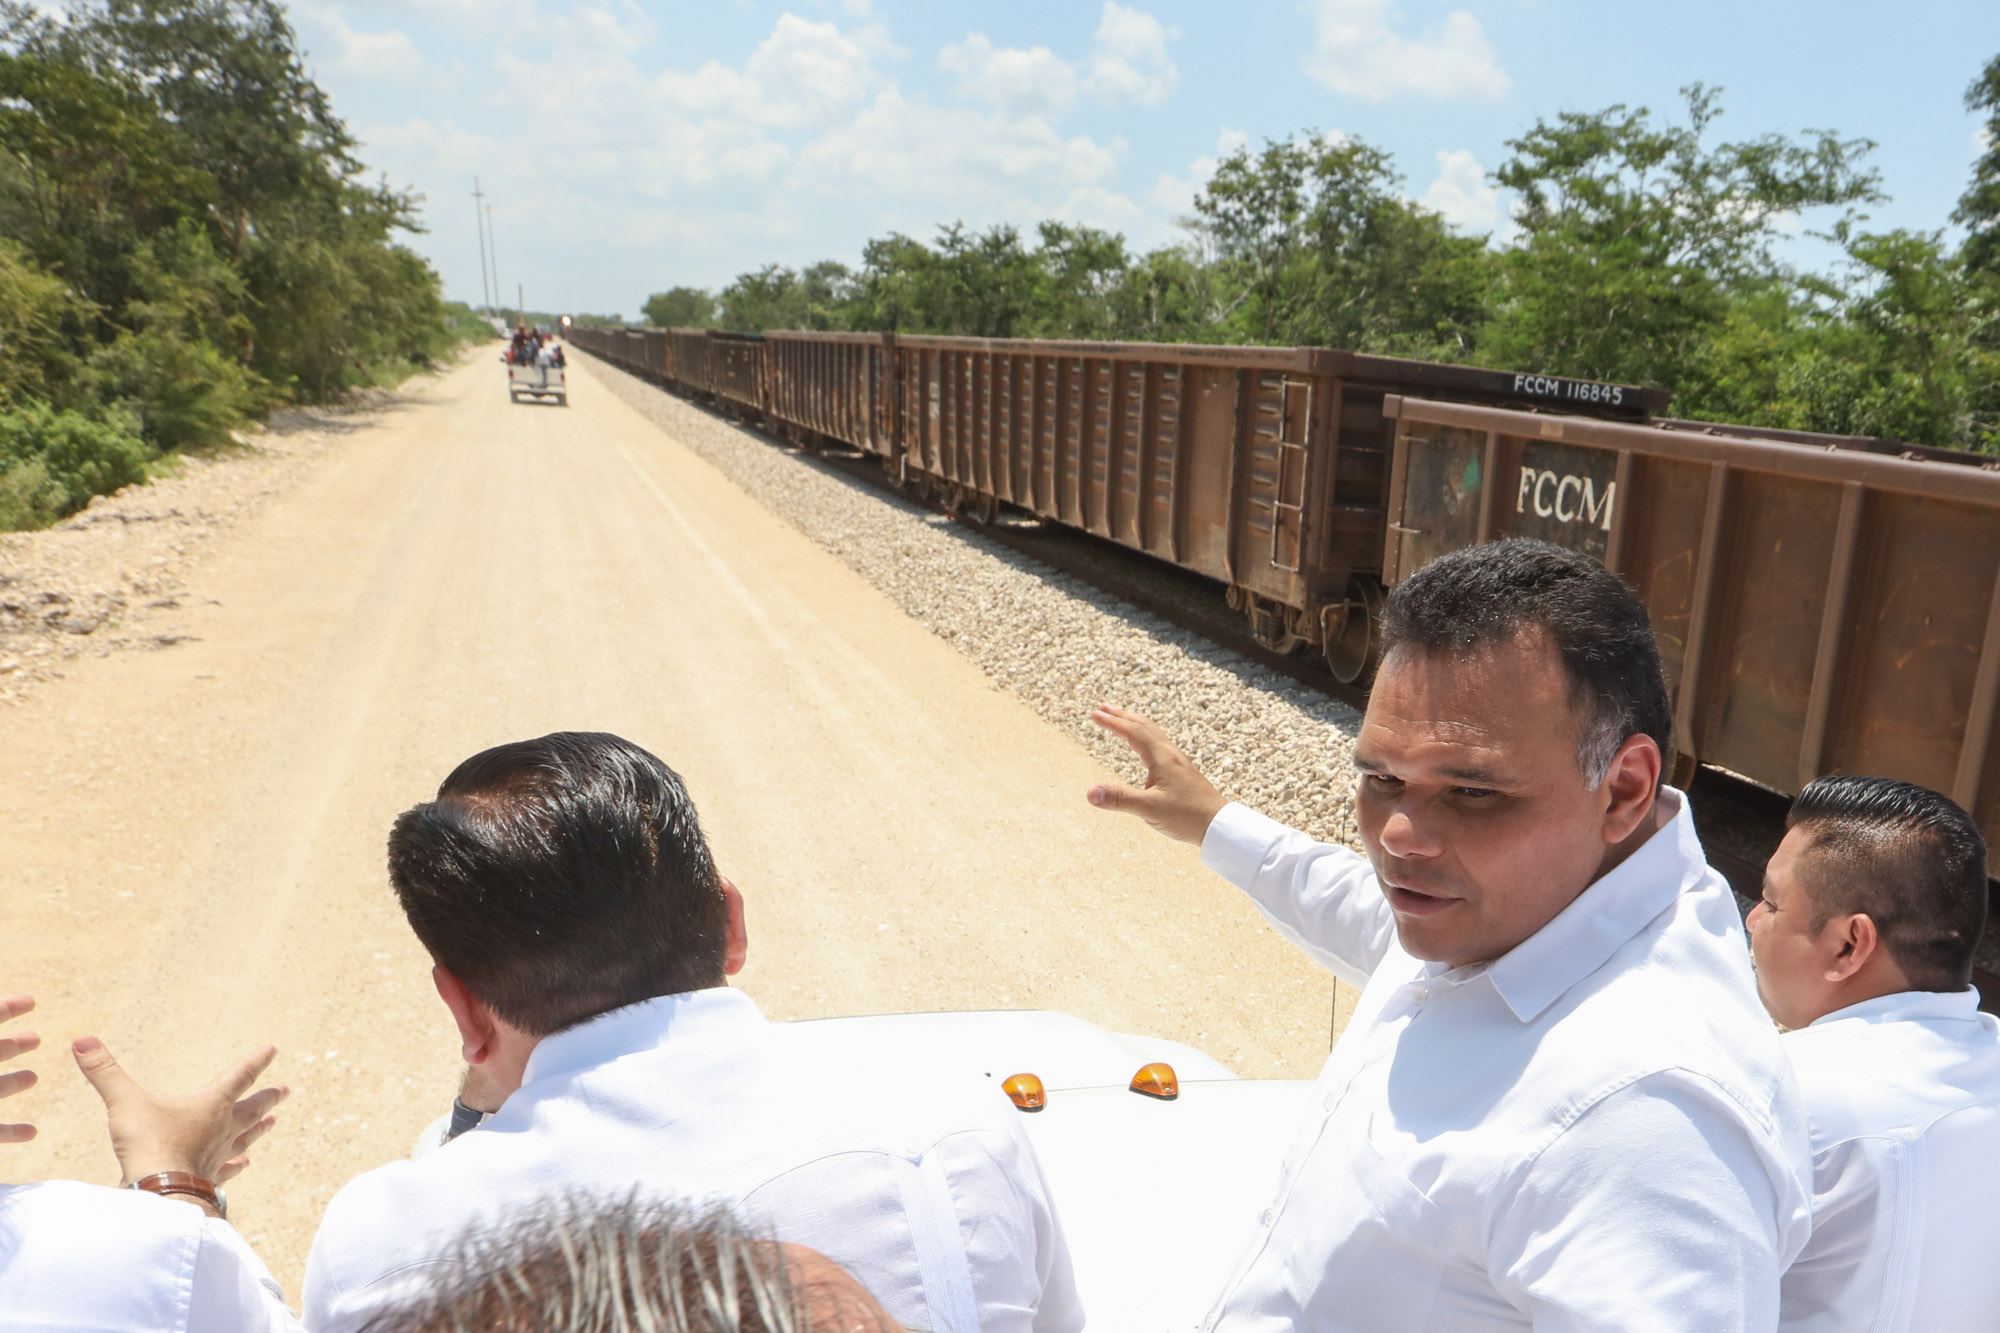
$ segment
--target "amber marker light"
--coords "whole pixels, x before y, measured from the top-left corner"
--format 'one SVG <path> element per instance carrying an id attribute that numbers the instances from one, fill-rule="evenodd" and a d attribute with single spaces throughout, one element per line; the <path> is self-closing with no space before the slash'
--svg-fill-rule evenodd
<path id="1" fill-rule="evenodd" d="M 1003 1083 L 1003 1090 L 1018 1109 L 1029 1112 L 1042 1110 L 1046 1104 L 1046 1093 L 1041 1078 L 1031 1073 L 1020 1073 L 1008 1077 Z"/>
<path id="2" fill-rule="evenodd" d="M 1129 1090 L 1161 1100 L 1172 1100 L 1178 1097 L 1178 1077 L 1171 1065 L 1163 1062 L 1152 1062 L 1142 1067 L 1134 1076 Z"/>

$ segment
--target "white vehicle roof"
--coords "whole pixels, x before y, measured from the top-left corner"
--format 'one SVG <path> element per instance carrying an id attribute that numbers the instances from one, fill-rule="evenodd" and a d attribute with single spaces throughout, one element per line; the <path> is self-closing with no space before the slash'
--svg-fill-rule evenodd
<path id="1" fill-rule="evenodd" d="M 1177 1042 L 1109 1031 L 1083 1019 L 1049 1010 L 915 1014 L 812 1020 L 810 1025 L 925 1069 L 967 1068 L 1000 1082 L 1014 1073 L 1034 1072 L 1048 1090 L 1044 1110 L 1021 1113 L 1043 1167 L 1071 1250 L 1081 1297 L 1092 1330 L 1197 1330 L 1275 1197 L 1283 1151 L 1306 1116 L 1315 1086 L 1309 1081 L 1243 1080 L 1200 1050 Z M 1153 1060 L 1172 1064 L 1179 1080 L 1180 1096 L 1167 1102 L 1130 1091 L 1133 1074 Z"/>

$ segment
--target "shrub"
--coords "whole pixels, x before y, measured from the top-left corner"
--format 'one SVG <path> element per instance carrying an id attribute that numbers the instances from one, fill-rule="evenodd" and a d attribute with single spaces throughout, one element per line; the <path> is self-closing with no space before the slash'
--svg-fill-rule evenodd
<path id="1" fill-rule="evenodd" d="M 0 414 L 0 530 L 46 526 L 82 508 L 93 497 L 145 479 L 148 451 L 140 439 L 120 422 L 97 420 L 74 411 L 56 410 L 44 403 L 30 402 Z"/>

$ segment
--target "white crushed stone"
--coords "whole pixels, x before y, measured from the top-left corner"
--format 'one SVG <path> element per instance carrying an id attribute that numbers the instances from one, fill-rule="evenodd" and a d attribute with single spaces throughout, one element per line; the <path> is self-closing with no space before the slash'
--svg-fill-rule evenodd
<path id="1" fill-rule="evenodd" d="M 1359 846 L 1352 813 L 1351 745 L 1360 717 L 1352 708 L 955 523 L 732 424 L 593 357 L 589 367 L 608 389 L 723 472 L 733 482 L 843 561 L 1047 720 L 1079 740 L 1131 782 L 1143 775 L 1128 747 L 1087 720 L 1093 705 L 1106 701 L 1139 711 L 1159 723 L 1226 794 L 1321 839 Z"/>

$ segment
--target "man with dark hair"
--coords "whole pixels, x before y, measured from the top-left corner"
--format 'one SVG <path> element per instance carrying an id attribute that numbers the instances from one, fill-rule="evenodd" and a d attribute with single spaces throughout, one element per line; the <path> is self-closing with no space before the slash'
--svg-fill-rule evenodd
<path id="1" fill-rule="evenodd" d="M 1988 905 L 1987 846 L 1967 812 L 1936 791 L 1884 778 L 1835 776 L 1809 783 L 1788 812 L 1788 832 L 1766 868 L 1762 899 L 1748 918 L 1760 992 L 1774 1017 L 1790 1030 L 1783 1039 L 1805 1095 L 1814 1155 L 1813 1235 L 1783 1280 L 1783 1327 L 1811 1332 L 1985 1329 L 2000 1321 L 2000 1266 L 1993 1263 L 1990 1207 L 2000 1192 L 2000 1022 L 1978 1010 L 1978 993 L 1968 984 Z"/>
<path id="2" fill-rule="evenodd" d="M 1246 891 L 1276 929 L 1363 993 L 1320 1078 L 1320 1102 L 1288 1152 L 1277 1194 L 1209 1318 L 1211 1328 L 1248 1330 L 1773 1329 L 1781 1276 L 1808 1234 L 1806 1126 L 1797 1090 L 1756 994 L 1733 894 L 1704 859 L 1683 795 L 1659 783 L 1670 715 L 1656 647 L 1638 598 L 1592 559 L 1549 545 L 1515 540 L 1459 551 L 1427 565 L 1390 594 L 1384 622 L 1385 654 L 1354 746 L 1355 812 L 1366 855 L 1321 843 L 1225 800 L 1152 723 L 1118 708 L 1101 708 L 1093 718 L 1132 744 L 1147 768 L 1146 788 L 1095 787 L 1092 804 L 1139 815 L 1165 834 L 1200 845 L 1204 862 Z"/>
<path id="3" fill-rule="evenodd" d="M 584 1197 L 546 1202 L 460 1237 L 448 1263 L 431 1270 L 426 1287 L 405 1304 L 370 1321 L 364 1333 L 901 1333 L 901 1327 L 853 1276 L 816 1251 L 755 1234 L 726 1209 L 647 1204 L 631 1198 L 606 1202 Z"/>
<path id="4" fill-rule="evenodd" d="M 465 1059 L 501 1106 L 487 1121 L 418 1160 L 387 1165 L 350 1182 L 331 1203 L 314 1243 L 305 1280 L 305 1321 L 315 1331 L 356 1328 L 445 1263 L 454 1237 L 511 1209 L 559 1195 L 639 1192 L 649 1199 L 728 1202 L 782 1240 L 818 1248 L 852 1271 L 905 1322 L 942 1329 L 1073 1330 L 1083 1325 L 1066 1250 L 1036 1159 L 1013 1109 L 990 1087 L 936 1074 L 919 1081 L 871 1053 L 831 1048 L 809 1029 L 766 1023 L 748 997 L 726 985 L 748 954 L 742 895 L 716 868 L 681 780 L 655 756 L 615 735 L 561 733 L 491 749 L 460 764 L 432 800 L 401 815 L 389 836 L 389 876 L 414 930 L 433 958 L 435 986 L 457 1025 Z"/>

